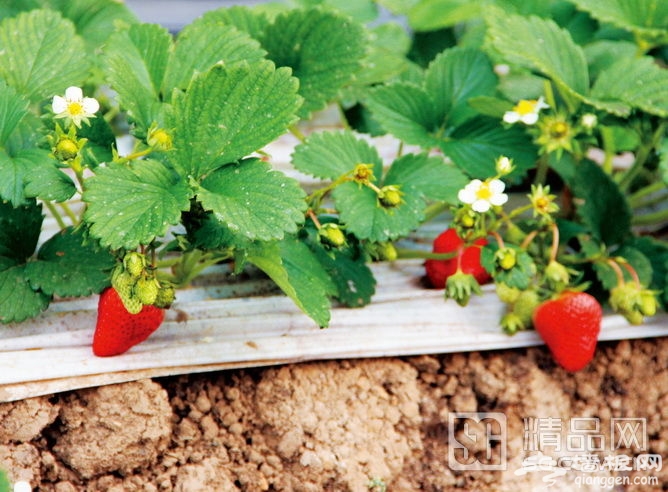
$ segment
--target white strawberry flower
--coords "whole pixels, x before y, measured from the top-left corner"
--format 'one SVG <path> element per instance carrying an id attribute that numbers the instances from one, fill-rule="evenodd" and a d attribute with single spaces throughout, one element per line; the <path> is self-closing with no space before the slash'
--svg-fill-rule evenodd
<path id="1" fill-rule="evenodd" d="M 84 97 L 82 89 L 76 86 L 72 86 L 66 89 L 64 97 L 57 95 L 53 97 L 52 104 L 52 108 L 56 118 L 65 118 L 71 121 L 75 126 L 80 127 L 82 121 L 88 123 L 88 118 L 95 117 L 95 113 L 99 110 L 99 104 L 96 99 L 89 97 Z"/>
<path id="2" fill-rule="evenodd" d="M 474 179 L 458 192 L 458 197 L 461 202 L 471 205 L 472 210 L 479 213 L 484 213 L 490 210 L 491 206 L 501 206 L 507 202 L 508 197 L 504 192 L 505 186 L 504 182 L 498 179 L 494 179 L 483 181 L 478 179 Z"/>
<path id="3" fill-rule="evenodd" d="M 545 103 L 542 96 L 536 100 L 521 100 L 515 105 L 511 111 L 506 111 L 503 117 L 503 121 L 510 124 L 521 122 L 527 125 L 534 125 L 538 120 L 541 109 L 549 108 L 549 105 Z"/>

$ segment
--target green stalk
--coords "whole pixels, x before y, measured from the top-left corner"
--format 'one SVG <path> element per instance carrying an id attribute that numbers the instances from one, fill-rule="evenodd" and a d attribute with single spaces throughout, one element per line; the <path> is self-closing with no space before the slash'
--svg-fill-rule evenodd
<path id="1" fill-rule="evenodd" d="M 622 176 L 619 182 L 619 187 L 622 192 L 627 192 L 633 181 L 642 171 L 647 161 L 653 150 L 657 147 L 659 142 L 663 137 L 666 126 L 666 122 L 661 122 L 656 129 L 649 140 L 643 143 L 636 154 L 636 158 L 634 164 Z"/>
<path id="2" fill-rule="evenodd" d="M 428 251 L 424 250 L 420 250 L 408 248 L 396 248 L 398 258 L 405 259 L 425 259 L 444 260 L 448 260 L 454 258 L 457 254 L 456 252 L 448 253 L 435 253 Z"/>
<path id="3" fill-rule="evenodd" d="M 58 225 L 61 230 L 66 228 L 67 226 L 64 221 L 61 215 L 53 204 L 54 203 L 48 202 L 50 201 L 45 201 L 44 203 L 51 214 L 56 221 Z"/>
<path id="4" fill-rule="evenodd" d="M 644 200 L 646 196 L 647 197 L 666 188 L 666 184 L 662 181 L 657 181 L 646 186 L 640 189 L 628 196 L 627 201 L 631 207 L 636 208 L 643 206 L 647 206 L 649 204 L 653 204 L 654 200 L 650 198 L 650 201 Z"/>
<path id="5" fill-rule="evenodd" d="M 654 225 L 662 223 L 668 221 L 668 209 L 655 212 L 639 215 L 634 215 L 632 219 L 632 224 L 637 226 L 650 225 Z"/>

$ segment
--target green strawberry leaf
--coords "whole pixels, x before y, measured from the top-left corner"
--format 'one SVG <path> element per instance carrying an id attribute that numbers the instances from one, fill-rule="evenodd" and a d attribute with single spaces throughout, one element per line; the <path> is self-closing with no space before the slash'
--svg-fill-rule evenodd
<path id="1" fill-rule="evenodd" d="M 424 87 L 434 100 L 435 110 L 441 119 L 441 126 L 458 126 L 477 115 L 476 111 L 468 105 L 468 100 L 474 97 L 494 95 L 497 83 L 497 79 L 490 61 L 485 54 L 478 50 L 457 47 L 445 51 L 436 57 L 426 70 Z"/>
<path id="2" fill-rule="evenodd" d="M 230 164 L 215 171 L 204 179 L 198 192 L 198 197 L 204 209 L 213 211 L 217 218 L 235 233 L 251 239 L 266 240 L 281 239 L 286 232 L 293 233 L 297 231 L 297 225 L 303 222 L 306 208 L 305 193 L 294 179 L 287 177 L 280 172 L 271 170 L 268 164 L 254 158 L 244 160 L 237 164 Z"/>
<path id="3" fill-rule="evenodd" d="M 76 34 L 72 22 L 63 18 L 59 13 L 51 10 L 34 10 L 0 22 L 0 76 L 10 85 L 33 102 L 62 93 L 69 85 L 80 85 L 87 77 L 90 67 L 83 40 Z"/>
<path id="4" fill-rule="evenodd" d="M 170 94 L 173 88 L 186 89 L 193 75 L 206 71 L 216 64 L 223 64 L 230 66 L 244 61 L 252 63 L 263 59 L 266 53 L 260 46 L 259 42 L 251 38 L 249 34 L 231 25 L 226 25 L 220 22 L 210 22 L 208 17 L 196 20 L 189 24 L 179 33 L 175 48 L 171 53 L 162 89 L 163 94 Z"/>
<path id="5" fill-rule="evenodd" d="M 169 55 L 173 45 L 171 36 L 165 28 L 154 24 L 136 24 L 114 34 L 104 48 L 104 61 L 109 84 L 117 91 L 119 103 L 138 126 L 146 132 L 153 121 L 159 120 L 161 94 L 160 92 Z"/>
<path id="6" fill-rule="evenodd" d="M 278 67 L 290 67 L 295 77 L 299 78 L 299 93 L 305 100 L 298 113 L 301 118 L 308 118 L 311 113 L 322 109 L 330 102 L 335 100 L 340 90 L 354 81 L 354 77 L 362 67 L 362 60 L 365 54 L 366 36 L 362 25 L 354 22 L 342 14 L 332 11 L 317 9 L 292 9 L 278 16 L 272 24 L 268 25 L 261 39 L 262 46 L 267 50 L 269 59 L 273 60 Z"/>
<path id="7" fill-rule="evenodd" d="M 489 44 L 503 55 L 508 61 L 539 72 L 553 80 L 565 95 L 587 95 L 589 90 L 589 80 L 587 62 L 582 48 L 574 42 L 567 30 L 560 28 L 554 21 L 533 16 L 527 17 L 507 13 L 496 8 L 488 8 L 486 18 L 488 29 Z"/>
<path id="8" fill-rule="evenodd" d="M 96 50 L 107 41 L 109 37 L 116 29 L 119 24 L 132 24 L 138 22 L 136 17 L 125 3 L 114 0 L 48 0 L 46 4 L 62 13 L 63 17 L 70 20 L 74 23 L 77 32 L 85 42 L 89 52 L 95 54 Z"/>
<path id="9" fill-rule="evenodd" d="M 328 326 L 330 319 L 330 305 L 329 296 L 336 294 L 336 288 L 323 267 L 307 245 L 292 238 L 287 238 L 278 243 L 258 243 L 248 255 L 247 260 L 262 270 L 294 301 L 296 305 L 317 323 L 321 327 Z"/>
<path id="10" fill-rule="evenodd" d="M 102 245 L 115 249 L 123 248 L 131 250 L 139 246 L 148 244 L 156 238 L 165 234 L 170 226 L 179 222 L 182 212 L 190 208 L 191 189 L 174 173 L 160 162 L 148 159 L 126 165 L 116 164 L 98 168 L 96 176 L 88 179 L 82 199 L 88 204 L 84 217 L 85 221 L 90 225 L 90 231 L 93 236 L 99 239 Z"/>
<path id="11" fill-rule="evenodd" d="M 668 4 L 662 0 L 571 0 L 579 9 L 589 12 L 593 17 L 604 23 L 608 23 L 632 32 L 642 39 L 659 43 L 666 43 L 668 39 L 668 33 L 665 28 L 668 24 Z"/>
<path id="12" fill-rule="evenodd" d="M 479 117 L 471 120 L 454 130 L 450 140 L 441 143 L 440 148 L 457 166 L 467 174 L 475 178 L 485 179 L 496 174 L 495 163 L 500 156 L 506 156 L 513 159 L 515 169 L 508 179 L 519 178 L 535 165 L 536 153 L 535 149 L 526 133 L 518 127 L 513 127 L 506 129 L 499 125 L 497 120 L 484 117 Z"/>
<path id="13" fill-rule="evenodd" d="M 262 12 L 251 8 L 240 6 L 234 6 L 230 7 L 217 9 L 204 13 L 198 22 L 213 23 L 220 23 L 233 26 L 242 31 L 246 32 L 254 39 L 259 40 L 270 22 L 268 16 Z"/>
<path id="14" fill-rule="evenodd" d="M 0 272 L 0 322 L 5 323 L 16 322 L 20 322 L 35 316 L 46 309 L 50 301 L 50 297 L 39 291 L 34 290 L 31 286 L 25 274 L 26 264 L 11 267 Z"/>
<path id="15" fill-rule="evenodd" d="M 50 201 L 63 202 L 71 198 L 77 192 L 76 187 L 71 177 L 61 171 L 58 167 L 58 162 L 52 158 L 46 150 L 38 149 L 23 150 L 20 158 L 27 163 L 25 177 L 25 196 Z"/>
<path id="16" fill-rule="evenodd" d="M 469 0 L 425 0 L 415 3 L 407 12 L 409 25 L 417 31 L 434 31 L 440 29 L 454 26 L 472 19 L 480 14 L 481 6 L 478 2 L 472 2 Z"/>
<path id="17" fill-rule="evenodd" d="M 402 186 L 409 186 L 413 189 L 419 191 L 426 199 L 443 201 L 456 204 L 458 192 L 468 184 L 469 179 L 462 171 L 439 156 L 429 156 L 425 154 L 406 154 L 393 162 L 385 178 L 385 182 L 398 184 Z"/>
<path id="18" fill-rule="evenodd" d="M 9 263 L 2 263 L 6 265 L 25 262 L 34 252 L 38 242 L 43 220 L 42 207 L 32 199 L 25 205 L 14 207 L 5 201 L 0 201 L 0 258 L 7 258 L 13 261 Z"/>
<path id="19" fill-rule="evenodd" d="M 650 114 L 664 117 L 668 116 L 668 70 L 660 67 L 652 57 L 647 56 L 638 58 L 622 58 L 607 69 L 602 71 L 592 88 L 591 97 L 585 100 L 591 104 L 602 109 L 615 108 L 614 113 L 620 116 L 627 116 L 633 108 L 638 108 Z M 633 78 L 627 75 L 633 73 Z"/>
<path id="20" fill-rule="evenodd" d="M 7 154 L 5 149 L 0 148 L 0 200 L 9 201 L 13 206 L 18 206 L 24 203 L 25 199 L 24 188 L 27 170 L 25 165 L 22 161 L 14 159 Z"/>
<path id="21" fill-rule="evenodd" d="M 40 198 L 54 199 L 60 202 L 71 197 L 74 191 L 71 179 L 54 168 L 55 162 L 48 152 L 41 149 L 30 149 L 20 150 L 11 158 L 4 149 L 0 149 L 0 198 L 8 201 L 17 206 L 25 203 L 27 197 L 40 196 Z M 34 183 L 35 179 L 46 179 L 49 181 Z M 52 185 L 56 186 L 52 190 L 48 187 Z M 41 197 L 41 192 L 44 192 L 45 196 Z"/>
<path id="22" fill-rule="evenodd" d="M 371 111 L 373 117 L 385 130 L 409 144 L 419 145 L 426 148 L 433 148 L 438 146 L 439 140 L 436 134 L 441 123 L 441 115 L 437 113 L 434 102 L 428 93 L 422 88 L 412 83 L 402 82 L 393 82 L 371 90 L 364 102 Z"/>
<path id="23" fill-rule="evenodd" d="M 115 257 L 107 250 L 100 249 L 96 241 L 86 237 L 81 228 L 75 230 L 69 228 L 57 233 L 43 244 L 39 250 L 37 261 L 29 262 L 24 273 L 34 290 L 40 290 L 48 295 L 57 295 L 63 297 L 72 297 L 85 296 L 99 292 L 109 284 L 110 273 L 116 262 Z"/>
<path id="24" fill-rule="evenodd" d="M 340 303 L 348 307 L 360 307 L 368 304 L 375 291 L 376 282 L 372 272 L 367 264 L 367 257 L 363 252 L 358 240 L 352 236 L 347 236 L 347 241 L 345 245 L 339 248 L 334 248 L 324 245 L 319 238 L 317 229 L 313 226 L 313 222 L 309 221 L 303 230 L 306 236 L 306 242 L 328 274 L 335 285 L 337 292 L 335 296 Z M 320 220 L 323 225 L 328 222 L 327 217 L 321 217 Z"/>
<path id="25" fill-rule="evenodd" d="M 347 182 L 334 189 L 333 196 L 340 214 L 341 221 L 345 226 L 347 231 L 359 238 L 377 242 L 392 240 L 405 235 L 417 228 L 422 220 L 425 203 L 419 191 L 408 186 L 401 186 L 400 191 L 404 193 L 402 203 L 393 208 L 385 208 L 380 205 L 376 193 L 369 188 L 353 182 Z M 396 183 L 385 182 L 385 184 L 391 185 Z"/>
<path id="26" fill-rule="evenodd" d="M 305 141 L 295 147 L 292 156 L 292 164 L 298 171 L 320 178 L 334 180 L 345 174 L 350 172 L 359 164 L 372 164 L 377 172 L 382 172 L 382 160 L 379 155 L 377 149 L 366 141 L 358 138 L 351 131 L 337 131 L 317 132 L 309 135 Z"/>
<path id="27" fill-rule="evenodd" d="M 28 113 L 29 102 L 16 92 L 13 88 L 9 86 L 0 78 L 0 147 L 4 146 L 10 136 Z"/>
<path id="28" fill-rule="evenodd" d="M 397 23 L 387 22 L 370 29 L 369 38 L 369 44 L 366 55 L 363 61 L 363 68 L 356 77 L 355 87 L 363 88 L 388 81 L 399 75 L 408 68 L 409 62 L 406 57 L 410 46 L 410 39 L 404 28 Z"/>
<path id="29" fill-rule="evenodd" d="M 577 212 L 581 219 L 590 229 L 595 238 L 599 239 L 609 247 L 623 242 L 630 235 L 632 212 L 624 196 L 617 185 L 612 180 L 598 165 L 590 161 L 586 160 L 580 163 L 576 170 L 574 178 L 570 184 L 574 195 L 577 199 Z"/>
<path id="30" fill-rule="evenodd" d="M 295 113 L 301 101 L 297 93 L 298 81 L 291 76 L 289 68 L 276 69 L 271 62 L 265 61 L 253 64 L 239 63 L 231 67 L 217 65 L 207 72 L 195 77 L 185 93 L 175 93 L 174 110 L 170 127 L 175 128 L 174 151 L 171 156 L 174 165 L 184 177 L 192 176 L 199 179 L 222 165 L 236 161 L 261 148 L 285 132 L 288 127 L 296 121 Z"/>

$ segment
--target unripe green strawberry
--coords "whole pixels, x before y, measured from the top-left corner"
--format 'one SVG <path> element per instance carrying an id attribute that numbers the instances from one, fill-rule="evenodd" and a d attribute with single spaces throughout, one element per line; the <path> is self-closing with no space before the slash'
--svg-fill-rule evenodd
<path id="1" fill-rule="evenodd" d="M 658 303 L 654 292 L 647 290 L 642 290 L 640 297 L 640 310 L 644 316 L 653 316 L 657 313 Z"/>
<path id="2" fill-rule="evenodd" d="M 496 291 L 497 295 L 501 301 L 507 304 L 512 304 L 516 302 L 522 292 L 518 288 L 508 286 L 505 282 L 497 282 L 496 285 Z"/>
<path id="3" fill-rule="evenodd" d="M 384 242 L 378 244 L 378 248 L 377 250 L 379 254 L 379 259 L 387 261 L 394 261 L 398 258 L 398 254 L 396 249 L 394 245 L 390 242 Z"/>
<path id="4" fill-rule="evenodd" d="M 160 308 L 169 308 L 175 299 L 175 290 L 173 285 L 169 282 L 161 282 L 156 299 L 154 305 Z"/>
<path id="5" fill-rule="evenodd" d="M 149 277 L 142 277 L 137 280 L 134 290 L 137 298 L 143 305 L 153 305 L 157 298 L 160 287 L 158 282 L 155 278 Z"/>
<path id="6" fill-rule="evenodd" d="M 570 278 L 570 274 L 567 268 L 563 265 L 555 260 L 551 260 L 545 268 L 545 277 L 549 285 L 556 289 L 561 289 L 568 285 Z"/>
<path id="7" fill-rule="evenodd" d="M 137 252 L 132 251 L 132 252 L 127 253 L 123 259 L 123 263 L 126 270 L 134 279 L 138 279 L 144 271 L 147 265 L 146 257 L 142 254 Z"/>
<path id="8" fill-rule="evenodd" d="M 513 306 L 513 311 L 519 318 L 525 326 L 529 326 L 530 324 L 535 310 L 541 302 L 541 300 L 538 294 L 535 290 L 530 289 L 522 292 L 517 299 Z"/>

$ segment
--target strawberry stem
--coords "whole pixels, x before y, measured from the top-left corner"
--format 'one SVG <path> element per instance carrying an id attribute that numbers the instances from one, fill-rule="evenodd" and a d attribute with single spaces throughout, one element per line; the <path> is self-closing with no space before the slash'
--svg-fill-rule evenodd
<path id="1" fill-rule="evenodd" d="M 615 272 L 617 279 L 618 285 L 621 285 L 620 286 L 624 284 L 624 277 L 623 272 L 620 267 L 618 263 L 618 262 L 613 259 L 609 258 L 607 262 Z"/>
<path id="2" fill-rule="evenodd" d="M 549 256 L 550 261 L 556 261 L 558 252 L 559 242 L 559 230 L 557 224 L 553 222 L 551 225 L 552 233 L 552 243 L 550 251 L 550 258 Z"/>

